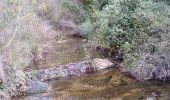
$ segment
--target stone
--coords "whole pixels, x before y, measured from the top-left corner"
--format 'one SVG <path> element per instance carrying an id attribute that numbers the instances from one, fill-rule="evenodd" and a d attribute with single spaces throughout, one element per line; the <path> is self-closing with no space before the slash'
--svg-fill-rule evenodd
<path id="1" fill-rule="evenodd" d="M 44 83 L 40 81 L 31 81 L 29 82 L 28 83 L 28 90 L 26 91 L 26 95 L 31 94 L 36 94 L 41 93 L 47 91 L 49 87 L 47 83 Z"/>
<path id="2" fill-rule="evenodd" d="M 114 64 L 110 61 L 106 59 L 105 59 L 96 58 L 92 60 L 92 63 L 93 67 L 97 68 L 97 70 L 100 70 L 112 67 Z"/>

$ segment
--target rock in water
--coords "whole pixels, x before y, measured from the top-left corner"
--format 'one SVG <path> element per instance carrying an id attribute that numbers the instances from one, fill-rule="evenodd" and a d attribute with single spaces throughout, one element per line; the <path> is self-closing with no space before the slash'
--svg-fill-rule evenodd
<path id="1" fill-rule="evenodd" d="M 113 67 L 114 64 L 108 60 L 107 59 L 103 59 L 97 58 L 90 61 L 90 60 L 78 62 L 72 63 L 65 65 L 53 67 L 45 69 L 43 69 L 35 71 L 27 72 L 27 76 L 31 79 L 36 77 L 38 80 L 45 81 L 53 79 L 55 79 L 68 76 L 79 76 L 86 73 L 90 73 L 99 71 L 105 69 L 112 67 Z"/>
<path id="2" fill-rule="evenodd" d="M 29 94 L 35 94 L 44 92 L 48 90 L 48 84 L 46 83 L 44 83 L 40 81 L 30 81 L 28 84 L 28 90 L 26 91 L 26 95 Z"/>
<path id="3" fill-rule="evenodd" d="M 97 68 L 97 70 L 100 70 L 108 68 L 113 66 L 113 63 L 110 61 L 106 59 L 104 59 L 96 58 L 92 60 L 92 63 L 93 67 Z"/>

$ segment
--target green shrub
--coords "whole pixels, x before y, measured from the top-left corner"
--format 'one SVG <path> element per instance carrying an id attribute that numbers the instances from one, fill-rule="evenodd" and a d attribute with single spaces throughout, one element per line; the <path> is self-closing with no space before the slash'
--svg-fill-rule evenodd
<path id="1" fill-rule="evenodd" d="M 134 70 L 138 73 L 140 70 L 136 71 L 140 65 L 141 59 L 146 58 L 144 57 L 148 54 L 158 58 L 153 60 L 156 60 L 154 61 L 145 60 L 147 61 L 141 66 L 145 66 L 145 71 L 147 70 L 148 71 L 147 67 L 148 65 L 152 65 L 152 69 L 155 69 L 158 63 L 162 62 L 162 61 L 157 59 L 161 59 L 161 56 L 164 55 L 163 58 L 168 58 L 164 56 L 169 52 L 163 52 L 167 50 L 161 46 L 163 42 L 165 46 L 169 44 L 169 38 L 168 40 L 169 35 L 167 30 L 168 23 L 169 25 L 169 20 L 168 16 L 170 15 L 170 7 L 166 5 L 167 4 L 161 2 L 155 3 L 149 0 L 118 0 L 116 1 L 111 2 L 102 9 L 104 10 L 99 11 L 97 16 L 96 27 L 96 31 L 93 37 L 97 38 L 99 42 L 105 46 L 110 47 L 114 49 L 118 49 L 124 54 L 123 59 L 124 57 L 124 64 L 128 69 L 129 70 L 133 72 Z M 166 75 L 162 75 L 163 77 L 167 77 L 167 73 Z M 143 73 L 143 74 L 137 76 L 141 76 L 147 73 Z M 160 75 L 157 74 L 157 79 Z M 164 65 L 166 61 L 163 61 Z M 158 66 L 157 69 L 159 69 Z"/>
<path id="2" fill-rule="evenodd" d="M 85 22 L 79 25 L 80 34 L 84 37 L 91 38 L 93 38 L 90 36 L 92 36 L 94 29 L 94 28 L 93 24 L 89 21 L 88 21 L 86 22 Z"/>
<path id="3" fill-rule="evenodd" d="M 63 4 L 68 11 L 73 13 L 72 14 L 72 15 L 76 15 L 77 16 L 75 20 L 73 21 L 77 24 L 78 24 L 79 29 L 81 34 L 80 35 L 84 37 L 90 38 L 92 35 L 94 31 L 94 27 L 93 22 L 95 22 L 96 15 L 95 11 L 96 13 L 98 9 L 97 6 L 96 4 L 95 6 L 95 0 L 80 0 L 81 4 L 74 4 L 76 3 L 72 0 L 65 0 L 63 3 Z"/>
<path id="4" fill-rule="evenodd" d="M 102 10 L 104 6 L 106 6 L 109 2 L 109 0 L 97 0 L 99 3 L 99 9 Z"/>
<path id="5" fill-rule="evenodd" d="M 0 90 L 3 90 L 4 88 L 4 86 L 1 82 L 0 84 Z"/>
<path id="6" fill-rule="evenodd" d="M 74 3 L 74 1 L 70 0 L 64 0 L 63 3 L 63 5 L 66 9 L 67 10 L 69 11 L 66 13 L 70 13 L 71 11 L 72 15 L 76 15 L 77 18 L 75 20 L 76 23 L 81 23 L 87 20 L 88 18 L 89 20 L 89 15 L 86 10 L 80 7 L 80 5 Z"/>
<path id="7" fill-rule="evenodd" d="M 99 43 L 106 47 L 112 48 L 114 50 L 120 50 L 123 54 L 123 63 L 130 72 L 139 79 L 152 79 L 152 78 L 164 80 L 170 77 L 170 65 L 169 67 L 170 59 L 169 54 L 170 32 L 169 27 L 170 29 L 170 6 L 167 6 L 168 0 L 114 0 L 94 0 L 97 2 L 98 6 L 88 0 L 84 0 L 85 8 L 83 9 L 87 12 L 90 17 L 83 21 L 79 28 L 82 35 Z M 89 8 L 90 10 L 86 9 Z"/>

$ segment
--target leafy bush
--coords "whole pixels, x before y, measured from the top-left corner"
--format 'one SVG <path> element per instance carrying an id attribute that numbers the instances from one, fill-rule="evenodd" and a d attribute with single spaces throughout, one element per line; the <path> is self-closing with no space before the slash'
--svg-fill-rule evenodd
<path id="1" fill-rule="evenodd" d="M 101 5 L 105 2 L 103 1 L 102 0 L 99 4 L 98 0 L 80 0 L 80 3 L 76 3 L 78 2 L 74 0 L 65 0 L 63 1 L 63 5 L 68 11 L 67 13 L 71 12 L 72 14 L 70 15 L 75 15 L 77 16 L 75 20 L 74 21 L 79 24 L 88 21 L 94 22 L 96 17 L 96 13 L 98 9 L 99 11 L 100 5 Z"/>
<path id="2" fill-rule="evenodd" d="M 80 34 L 84 37 L 91 38 L 92 34 L 94 30 L 94 26 L 93 25 L 90 21 L 86 21 L 88 22 L 85 22 L 79 25 Z"/>
<path id="3" fill-rule="evenodd" d="M 93 22 L 95 22 L 95 10 L 97 10 L 97 5 L 94 4 L 96 4 L 95 0 L 80 0 L 80 3 L 75 3 L 75 1 L 73 0 L 67 0 L 63 1 L 63 4 L 66 9 L 67 11 L 68 9 L 67 13 L 71 13 L 69 12 L 73 13 L 70 15 L 72 16 L 76 15 L 76 18 L 72 21 L 77 24 L 79 24 L 76 26 L 78 26 L 80 33 L 81 36 L 89 38 L 91 37 L 94 31 L 94 27 Z"/>
<path id="4" fill-rule="evenodd" d="M 109 2 L 109 0 L 98 0 L 99 4 L 99 9 L 102 10 L 104 6 L 106 6 Z"/>
<path id="5" fill-rule="evenodd" d="M 105 46 L 110 47 L 114 49 L 118 49 L 124 54 L 123 59 L 124 57 L 124 64 L 128 69 L 130 71 L 139 78 L 142 79 L 158 78 L 161 79 L 165 78 L 170 75 L 168 74 L 169 70 L 165 71 L 164 69 L 164 74 L 159 75 L 157 71 L 164 67 L 162 66 L 165 65 L 167 66 L 163 69 L 170 68 L 167 64 L 170 60 L 170 59 L 165 56 L 169 53 L 166 49 L 169 44 L 169 37 L 170 37 L 167 29 L 169 23 L 169 19 L 168 17 L 170 14 L 170 7 L 165 4 L 161 2 L 155 3 L 149 0 L 120 0 L 114 1 L 110 0 L 109 4 L 104 7 L 103 10 L 99 11 L 97 16 L 96 27 L 96 31 L 94 35 L 93 36 L 98 39 L 99 42 Z M 153 56 L 154 57 L 154 61 L 146 60 L 145 56 L 149 54 Z M 144 59 L 145 57 L 145 63 L 141 64 L 142 59 Z M 141 67 L 145 70 L 141 71 L 137 69 Z M 166 62 L 165 60 L 161 60 L 161 57 L 166 58 Z M 165 48 L 161 47 L 164 43 Z M 153 73 L 148 69 L 152 69 Z M 160 65 L 159 63 L 160 63 L 164 65 Z M 141 74 L 139 76 L 139 73 L 143 73 Z M 158 69 L 156 70 L 153 69 Z"/>
<path id="6" fill-rule="evenodd" d="M 67 0 L 63 1 L 63 6 L 67 9 L 65 10 L 69 10 L 65 12 L 70 13 L 71 11 L 71 16 L 76 16 L 76 20 L 75 18 L 74 22 L 79 23 L 81 23 L 87 20 L 88 18 L 89 20 L 89 15 L 86 10 L 81 7 L 77 2 L 77 4 L 73 1 L 75 0 Z M 84 2 L 87 6 L 88 4 L 89 3 L 84 1 Z"/>
<path id="7" fill-rule="evenodd" d="M 85 36 L 101 44 L 106 47 L 112 48 L 114 50 L 120 50 L 123 54 L 123 59 L 124 59 L 123 63 L 130 72 L 139 79 L 159 79 L 164 80 L 170 77 L 170 67 L 169 65 L 170 61 L 169 54 L 170 32 L 169 28 L 170 24 L 170 8 L 167 4 L 170 0 L 96 0 L 89 2 L 89 0 L 82 0 L 85 6 L 84 10 L 87 12 L 90 17 L 83 21 L 79 28 L 81 33 Z M 98 5 L 94 5 L 96 1 Z M 94 26 L 91 31 L 91 27 Z"/>

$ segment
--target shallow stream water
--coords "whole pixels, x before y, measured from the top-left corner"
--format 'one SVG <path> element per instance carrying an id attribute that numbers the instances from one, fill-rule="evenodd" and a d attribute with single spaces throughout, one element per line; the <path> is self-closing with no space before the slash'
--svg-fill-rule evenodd
<path id="1" fill-rule="evenodd" d="M 43 93 L 30 95 L 21 97 L 13 98 L 13 100 L 170 100 L 170 84 L 156 81 L 142 82 L 138 82 L 131 78 L 121 73 L 119 70 L 115 69 L 108 69 L 100 72 L 88 74 L 82 75 L 84 76 L 74 77 L 66 77 L 62 78 L 59 80 L 52 80 L 48 82 L 50 86 L 50 88 L 47 92 Z M 45 68 L 56 65 L 66 64 L 70 62 L 78 61 L 86 59 L 85 58 L 85 54 L 83 50 L 81 39 L 70 38 L 65 40 L 61 41 L 54 45 L 54 49 L 55 53 L 53 54 L 48 54 L 46 57 L 46 62 L 40 62 L 40 63 L 36 65 L 32 65 L 32 69 L 35 70 Z"/>
<path id="2" fill-rule="evenodd" d="M 46 50 L 48 51 L 43 54 L 44 60 L 39 61 L 30 65 L 29 68 L 32 70 L 36 70 L 41 69 L 48 68 L 52 66 L 57 66 L 67 64 L 71 62 L 80 61 L 85 60 L 85 53 L 83 49 L 82 40 L 82 38 L 78 38 L 69 37 L 65 38 L 64 38 L 51 44 L 51 46 L 50 50 Z"/>
<path id="3" fill-rule="evenodd" d="M 121 73 L 116 69 L 110 69 L 96 73 L 91 74 L 87 74 L 79 77 L 69 77 L 63 78 L 59 80 L 53 80 L 49 82 L 51 89 L 45 93 L 27 96 L 26 96 L 14 99 L 17 100 L 170 100 L 170 84 L 165 84 L 157 81 L 143 82 L 138 82 L 131 78 L 126 76 Z"/>

